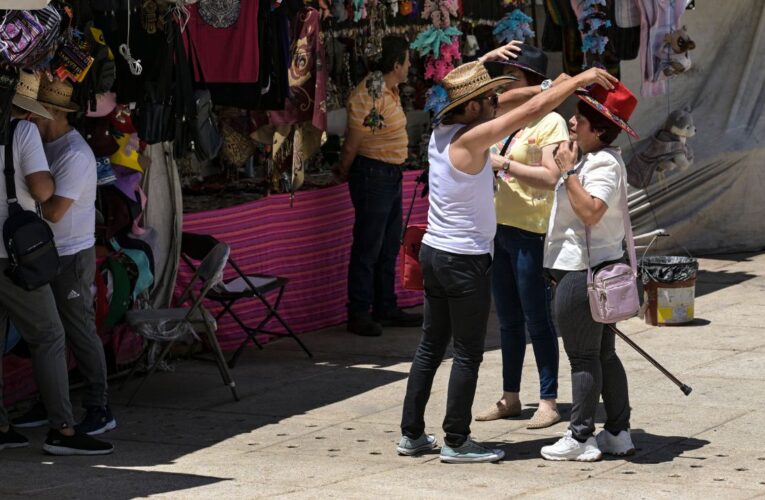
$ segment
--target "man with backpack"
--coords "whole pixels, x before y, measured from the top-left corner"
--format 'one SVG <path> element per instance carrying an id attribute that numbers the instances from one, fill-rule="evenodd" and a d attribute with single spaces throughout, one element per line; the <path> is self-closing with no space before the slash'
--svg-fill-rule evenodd
<path id="1" fill-rule="evenodd" d="M 16 248 L 7 241 L 0 249 L 0 325 L 4 326 L 6 315 L 12 320 L 29 346 L 31 353 L 36 382 L 48 411 L 50 429 L 42 449 L 53 455 L 103 455 L 113 452 L 113 446 L 85 435 L 75 429 L 70 400 L 64 333 L 50 285 L 46 284 L 31 289 L 10 276 L 9 272 L 19 267 L 18 255 L 11 253 L 11 259 L 7 248 Z M 49 170 L 38 130 L 28 119 L 32 113 L 47 117 L 51 116 L 34 100 L 37 95 L 39 83 L 34 75 L 22 72 L 22 77 L 13 99 L 12 120 L 7 140 L 0 157 L 6 175 L 0 177 L 0 224 L 4 229 L 8 221 L 17 216 L 20 210 L 33 214 L 36 202 L 46 202 L 54 193 L 54 182 Z M 28 440 L 9 425 L 7 414 L 0 404 L 0 449 L 29 446 Z M 0 336 L 4 337 L 4 328 L 0 328 Z"/>
<path id="2" fill-rule="evenodd" d="M 97 435 L 116 428 L 116 422 L 107 403 L 107 371 L 103 347 L 96 330 L 94 305 L 91 286 L 94 281 L 96 269 L 95 239 L 96 161 L 92 151 L 79 132 L 69 125 L 67 114 L 78 110 L 76 104 L 71 103 L 72 87 L 69 83 L 56 80 L 42 82 L 38 100 L 53 118 L 32 117 L 44 142 L 44 149 L 55 183 L 55 193 L 41 205 L 43 216 L 50 224 L 60 258 L 59 272 L 51 282 L 51 286 L 59 315 L 64 327 L 66 339 L 72 350 L 79 370 L 87 382 L 83 403 L 86 413 L 84 419 L 76 426 L 77 430 L 89 435 Z M 47 413 L 42 403 L 38 403 L 26 414 L 13 422 L 18 427 L 32 427 L 47 423 Z"/>

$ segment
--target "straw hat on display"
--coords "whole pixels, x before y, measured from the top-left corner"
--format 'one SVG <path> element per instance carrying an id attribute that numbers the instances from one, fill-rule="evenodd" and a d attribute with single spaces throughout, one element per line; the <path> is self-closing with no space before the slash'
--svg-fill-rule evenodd
<path id="1" fill-rule="evenodd" d="M 51 114 L 37 101 L 40 88 L 40 81 L 34 73 L 25 71 L 21 71 L 19 75 L 19 81 L 16 88 L 16 92 L 12 100 L 13 105 L 47 119 L 52 119 Z"/>
<path id="2" fill-rule="evenodd" d="M 518 79 L 509 75 L 492 78 L 483 63 L 474 61 L 459 66 L 447 74 L 441 83 L 448 96 L 448 103 L 435 116 L 436 120 L 441 119 L 447 113 L 460 105 Z"/>
<path id="3" fill-rule="evenodd" d="M 70 83 L 56 79 L 52 81 L 45 79 L 41 82 L 37 100 L 45 106 L 67 112 L 75 112 L 79 110 L 79 106 L 71 102 L 71 98 L 73 93 L 73 87 Z"/>

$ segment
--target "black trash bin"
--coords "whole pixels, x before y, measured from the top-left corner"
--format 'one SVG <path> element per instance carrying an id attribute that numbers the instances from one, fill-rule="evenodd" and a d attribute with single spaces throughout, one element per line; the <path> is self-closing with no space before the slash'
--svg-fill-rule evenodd
<path id="1" fill-rule="evenodd" d="M 695 287 L 698 268 L 698 262 L 695 258 L 679 256 L 649 256 L 642 259 L 640 265 L 640 274 L 644 289 L 645 302 L 648 304 L 645 316 L 646 323 L 656 326 L 688 324 L 694 320 Z"/>

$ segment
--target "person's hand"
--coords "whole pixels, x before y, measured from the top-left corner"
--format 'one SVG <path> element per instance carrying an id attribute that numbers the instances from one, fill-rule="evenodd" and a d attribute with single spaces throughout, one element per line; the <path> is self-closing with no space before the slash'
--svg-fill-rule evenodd
<path id="1" fill-rule="evenodd" d="M 554 155 L 554 160 L 561 173 L 565 173 L 573 168 L 578 158 L 578 144 L 574 141 L 564 141 L 558 145 Z"/>
<path id="2" fill-rule="evenodd" d="M 561 73 L 560 75 L 553 80 L 553 86 L 559 85 L 560 84 L 572 78 L 571 76 L 565 73 Z"/>
<path id="3" fill-rule="evenodd" d="M 507 160 L 506 158 L 496 153 L 492 153 L 491 156 L 492 167 L 494 171 L 499 171 L 504 169 L 504 165 Z"/>
<path id="4" fill-rule="evenodd" d="M 581 73 L 575 77 L 578 81 L 578 84 L 583 87 L 586 87 L 593 84 L 597 84 L 608 90 L 612 90 L 614 87 L 614 83 L 618 82 L 618 79 L 606 71 L 600 68 L 591 68 Z"/>
<path id="5" fill-rule="evenodd" d="M 345 182 L 348 178 L 348 170 L 343 169 L 339 162 L 332 167 L 332 171 L 335 177 L 339 182 Z"/>
<path id="6" fill-rule="evenodd" d="M 487 62 L 496 61 L 504 62 L 512 59 L 516 59 L 521 50 L 520 44 L 523 42 L 520 41 L 514 40 L 502 46 L 487 53 L 480 57 L 479 61 L 483 63 Z"/>

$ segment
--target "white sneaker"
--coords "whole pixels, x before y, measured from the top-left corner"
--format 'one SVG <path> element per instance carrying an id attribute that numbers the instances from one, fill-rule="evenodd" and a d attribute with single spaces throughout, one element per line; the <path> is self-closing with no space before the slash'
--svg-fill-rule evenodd
<path id="1" fill-rule="evenodd" d="M 560 461 L 571 460 L 576 461 L 591 462 L 600 460 L 602 456 L 601 452 L 598 448 L 596 440 L 594 436 L 589 437 L 586 442 L 582 443 L 573 438 L 570 430 L 565 433 L 564 437 L 559 440 L 553 445 L 546 446 L 541 449 L 541 453 L 542 457 L 548 460 Z"/>
<path id="2" fill-rule="evenodd" d="M 629 430 L 624 430 L 615 436 L 610 432 L 604 429 L 596 435 L 596 439 L 597 447 L 605 454 L 620 456 L 632 455 L 635 451 L 635 447 L 631 439 Z"/>

